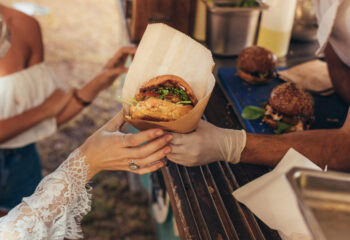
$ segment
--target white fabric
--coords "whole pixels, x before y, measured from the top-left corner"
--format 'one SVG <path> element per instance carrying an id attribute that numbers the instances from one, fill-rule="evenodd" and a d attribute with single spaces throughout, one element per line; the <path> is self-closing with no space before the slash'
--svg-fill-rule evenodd
<path id="1" fill-rule="evenodd" d="M 57 88 L 66 89 L 62 82 L 55 76 L 45 63 L 41 63 L 23 70 L 0 78 L 0 120 L 8 118 L 22 113 L 39 105 Z M 22 147 L 26 145 L 40 140 L 55 132 L 57 127 L 55 118 L 51 118 L 43 121 L 33 127 L 4 143 L 0 144 L 0 148 L 15 148 Z"/>
<path id="2" fill-rule="evenodd" d="M 274 170 L 245 185 L 237 190 L 233 192 L 233 196 L 239 201 L 244 204 L 258 217 L 271 228 L 279 231 L 283 237 L 283 239 L 311 239 L 311 235 L 300 212 L 296 198 L 292 189 L 285 175 L 291 168 L 298 167 L 321 170 L 319 167 L 298 152 L 291 148 L 286 154 Z"/>
<path id="3" fill-rule="evenodd" d="M 319 24 L 319 27 L 317 35 L 320 46 L 319 51 L 318 49 L 317 54 L 322 54 L 325 48 L 328 41 L 329 41 L 333 48 L 335 52 L 342 61 L 345 64 L 350 67 L 350 0 L 314 0 L 314 4 Z"/>
<path id="4" fill-rule="evenodd" d="M 33 195 L 23 199 L 22 203 L 18 205 L 9 212 L 7 216 L 0 218 L 0 239 L 5 240 L 40 240 L 44 239 L 59 240 L 66 238 L 73 239 L 82 238 L 82 232 L 80 226 L 80 222 L 83 216 L 90 211 L 91 197 L 86 186 L 88 171 L 88 166 L 85 161 L 85 157 L 81 155 L 79 148 L 68 157 L 68 158 L 60 167 L 41 181 Z"/>

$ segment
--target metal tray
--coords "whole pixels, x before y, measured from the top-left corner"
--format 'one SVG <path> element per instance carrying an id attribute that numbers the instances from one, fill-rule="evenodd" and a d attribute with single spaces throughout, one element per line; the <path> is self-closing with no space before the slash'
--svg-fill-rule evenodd
<path id="1" fill-rule="evenodd" d="M 350 174 L 329 171 L 325 172 L 299 168 L 292 168 L 287 174 L 287 178 L 293 189 L 298 200 L 299 207 L 314 239 L 324 240 L 333 239 L 341 240 L 350 238 Z"/>

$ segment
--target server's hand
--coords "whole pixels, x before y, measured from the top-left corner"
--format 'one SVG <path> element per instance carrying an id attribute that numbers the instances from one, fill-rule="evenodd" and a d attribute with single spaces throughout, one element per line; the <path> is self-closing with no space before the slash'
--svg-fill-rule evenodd
<path id="1" fill-rule="evenodd" d="M 237 163 L 240 161 L 240 157 L 246 143 L 246 134 L 244 130 L 235 130 L 219 128 L 205 121 L 201 120 L 197 128 L 194 132 L 187 134 L 172 133 L 173 139 L 170 145 L 173 151 L 166 157 L 170 160 L 179 164 L 187 166 L 196 166 L 208 164 L 215 161 L 224 160 L 233 163 Z"/>

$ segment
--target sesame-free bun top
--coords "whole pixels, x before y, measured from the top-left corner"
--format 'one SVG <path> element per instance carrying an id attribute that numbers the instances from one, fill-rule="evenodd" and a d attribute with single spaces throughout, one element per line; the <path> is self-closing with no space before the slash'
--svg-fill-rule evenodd
<path id="1" fill-rule="evenodd" d="M 271 92 L 269 102 L 272 108 L 283 114 L 291 116 L 314 116 L 314 101 L 312 96 L 301 87 L 293 83 L 289 82 L 280 85 L 274 88 Z"/>
<path id="2" fill-rule="evenodd" d="M 275 68 L 277 60 L 277 57 L 269 50 L 265 48 L 257 46 L 253 46 L 246 48 L 241 51 L 238 58 L 238 68 L 239 68 L 248 73 L 262 73 L 266 72 L 271 71 Z"/>
<path id="3" fill-rule="evenodd" d="M 188 83 L 181 78 L 177 76 L 173 75 L 162 75 L 154 78 L 145 83 L 140 89 L 139 92 L 144 92 L 150 89 L 158 87 L 160 85 L 165 85 L 169 83 L 175 86 L 184 90 L 193 104 L 194 105 L 196 105 L 198 101 L 195 95 L 194 94 L 192 89 Z"/>

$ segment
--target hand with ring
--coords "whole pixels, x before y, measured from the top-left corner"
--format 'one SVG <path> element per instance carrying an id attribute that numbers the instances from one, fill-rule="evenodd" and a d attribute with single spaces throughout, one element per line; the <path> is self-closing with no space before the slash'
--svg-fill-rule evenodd
<path id="1" fill-rule="evenodd" d="M 162 129 L 153 129 L 147 130 L 134 134 L 124 134 L 119 131 L 124 122 L 122 112 L 120 112 L 104 126 L 87 139 L 85 143 L 80 148 L 81 153 L 86 157 L 85 161 L 89 166 L 89 174 L 88 178 L 90 179 L 101 170 L 120 170 L 143 174 L 155 171 L 164 166 L 166 164 L 162 160 L 165 156 L 171 152 L 171 147 L 166 145 L 172 140 L 172 136 L 169 134 L 165 134 Z"/>

